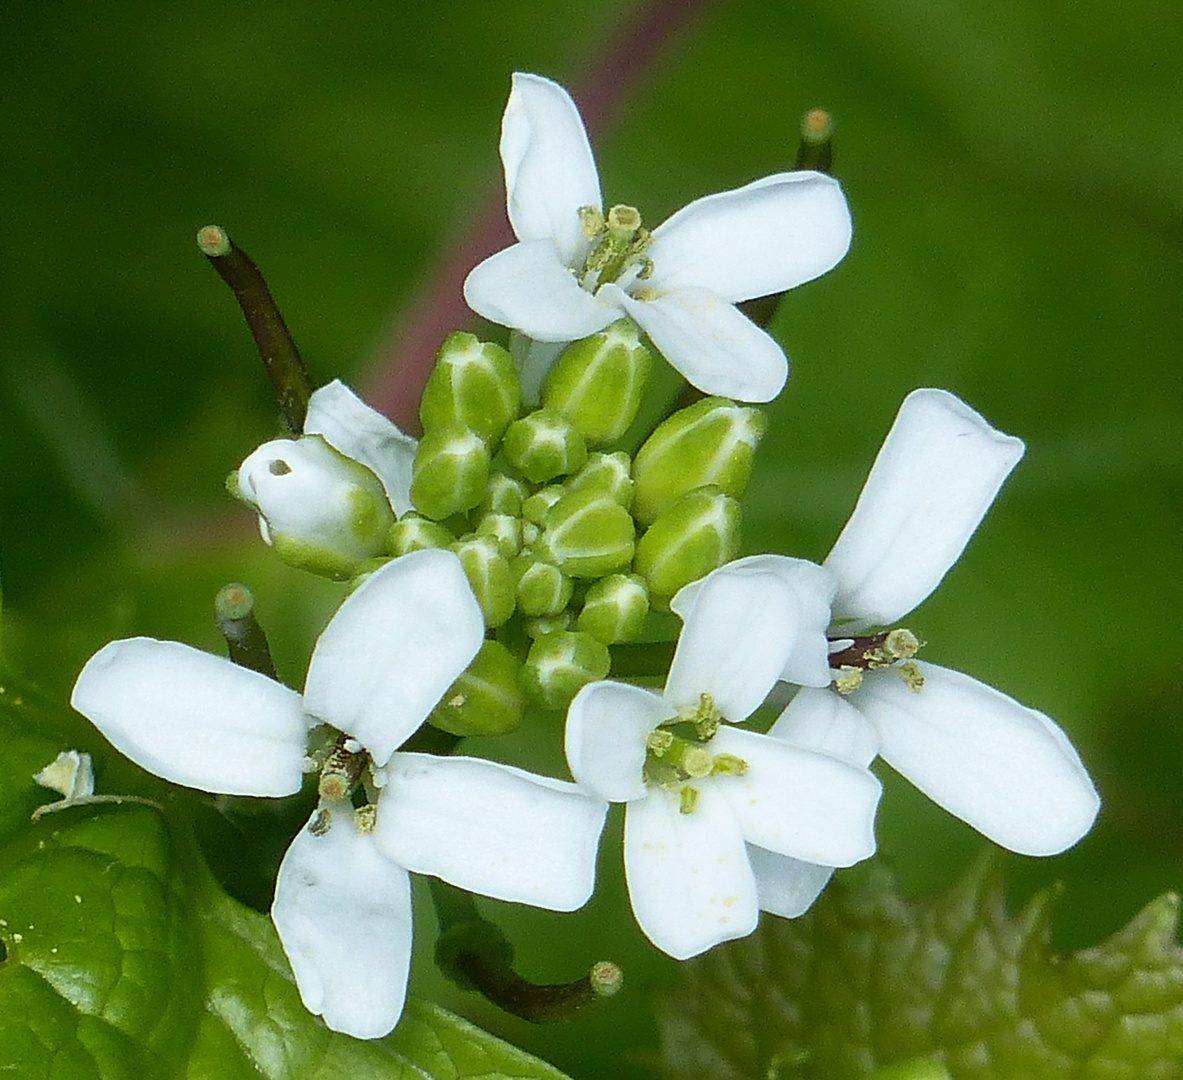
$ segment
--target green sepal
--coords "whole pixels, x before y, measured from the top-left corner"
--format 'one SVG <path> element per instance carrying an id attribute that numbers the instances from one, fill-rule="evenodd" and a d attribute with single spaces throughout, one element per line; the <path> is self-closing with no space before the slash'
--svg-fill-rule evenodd
<path id="1" fill-rule="evenodd" d="M 525 499 L 521 508 L 521 514 L 524 521 L 541 526 L 545 520 L 547 513 L 556 502 L 566 494 L 567 488 L 559 484 L 553 484 L 542 488 Z"/>
<path id="2" fill-rule="evenodd" d="M 503 441 L 502 450 L 509 462 L 534 484 L 541 484 L 560 476 L 570 475 L 580 469 L 587 459 L 586 442 L 578 430 L 560 413 L 551 409 L 540 409 L 510 424 Z"/>
<path id="3" fill-rule="evenodd" d="M 591 635 L 606 645 L 635 641 L 641 634 L 649 608 L 649 592 L 644 578 L 637 574 L 617 574 L 607 575 L 589 588 L 577 622 L 578 629 Z"/>
<path id="4" fill-rule="evenodd" d="M 413 466 L 413 477 L 410 495 L 414 507 L 426 517 L 438 521 L 474 508 L 484 496 L 489 478 L 490 452 L 486 443 L 471 429 L 458 425 L 446 425 L 427 432 L 419 443 Z"/>
<path id="5" fill-rule="evenodd" d="M 507 351 L 494 343 L 481 343 L 472 333 L 454 332 L 445 340 L 422 394 L 419 413 L 425 433 L 456 424 L 469 428 L 492 447 L 496 447 L 507 427 L 519 414 L 521 403 L 521 390 L 514 362 Z"/>
<path id="6" fill-rule="evenodd" d="M 510 563 L 517 585 L 517 611 L 526 616 L 556 616 L 566 608 L 573 594 L 573 582 L 555 565 L 538 559 L 532 555 L 522 554 Z"/>
<path id="7" fill-rule="evenodd" d="M 456 537 L 443 525 L 413 512 L 410 512 L 391 525 L 387 533 L 387 550 L 392 557 L 399 557 L 414 551 L 449 547 L 456 541 Z"/>
<path id="8" fill-rule="evenodd" d="M 596 578 L 626 567 L 632 560 L 635 548 L 635 524 L 629 512 L 609 495 L 592 486 L 585 489 L 567 492 L 546 513 L 543 532 L 536 545 L 540 557 L 558 566 L 566 575 L 576 578 Z"/>
<path id="9" fill-rule="evenodd" d="M 492 472 L 489 478 L 485 493 L 475 510 L 479 514 L 504 514 L 517 517 L 521 516 L 523 503 L 527 496 L 527 489 L 522 482 L 501 472 Z"/>
<path id="10" fill-rule="evenodd" d="M 524 665 L 522 679 L 526 691 L 533 700 L 549 709 L 564 710 L 581 687 L 591 682 L 606 678 L 610 668 L 610 655 L 605 645 L 587 633 L 558 630 L 536 636 L 531 646 Z"/>
<path id="11" fill-rule="evenodd" d="M 678 411 L 661 423 L 636 453 L 633 471 L 635 489 L 634 514 L 642 524 L 651 523 L 681 496 L 697 487 L 714 485 L 733 498 L 741 498 L 750 479 L 755 449 L 767 425 L 766 417 L 759 410 L 722 398 L 710 397 Z"/>
<path id="12" fill-rule="evenodd" d="M 621 439 L 637 415 L 652 368 L 652 355 L 641 342 L 637 327 L 628 319 L 621 319 L 598 333 L 572 343 L 557 358 L 542 387 L 541 400 L 543 405 L 563 413 L 592 445 L 607 445 Z"/>
<path id="13" fill-rule="evenodd" d="M 508 561 L 500 552 L 497 542 L 489 537 L 468 537 L 453 544 L 451 549 L 457 554 L 482 612 L 487 627 L 494 628 L 508 620 L 514 612 L 516 601 L 515 581 Z"/>
<path id="14" fill-rule="evenodd" d="M 716 487 L 708 486 L 687 493 L 666 509 L 653 523 L 637 543 L 634 567 L 648 582 L 652 599 L 667 602 L 682 587 L 735 558 L 740 544 L 740 504 Z"/>
<path id="15" fill-rule="evenodd" d="M 631 475 L 632 462 L 624 452 L 618 451 L 612 454 L 596 453 L 589 454 L 586 464 L 577 473 L 566 481 L 564 485 L 568 491 L 597 490 L 607 495 L 626 509 L 631 509 L 634 499 L 634 485 Z"/>
<path id="16" fill-rule="evenodd" d="M 523 718 L 526 706 L 526 699 L 519 682 L 522 665 L 504 645 L 492 640 L 485 642 L 471 664 L 455 681 L 429 716 L 427 722 L 444 731 L 460 736 L 502 735 L 517 729 Z"/>

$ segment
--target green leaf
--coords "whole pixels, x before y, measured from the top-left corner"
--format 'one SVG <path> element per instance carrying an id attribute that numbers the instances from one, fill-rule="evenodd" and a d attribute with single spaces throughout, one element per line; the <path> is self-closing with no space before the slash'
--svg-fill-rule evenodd
<path id="1" fill-rule="evenodd" d="M 1100 1080 L 1171 1080 L 1183 1076 L 1183 952 L 1176 940 L 1180 899 L 1171 893 L 1152 902 L 1125 928 L 1099 946 L 1063 957 L 1049 948 L 1050 890 L 1037 895 L 1017 917 L 1006 912 L 1000 871 L 984 858 L 946 895 L 934 900 L 906 902 L 882 867 L 837 878 L 810 914 L 793 921 L 765 917 L 753 936 L 721 946 L 684 966 L 681 982 L 659 1007 L 663 1061 L 670 1077 L 847 1080 L 883 1070 L 882 1077 L 939 1077 L 947 1070 L 956 1080 L 1037 1080 L 1072 1077 Z"/>

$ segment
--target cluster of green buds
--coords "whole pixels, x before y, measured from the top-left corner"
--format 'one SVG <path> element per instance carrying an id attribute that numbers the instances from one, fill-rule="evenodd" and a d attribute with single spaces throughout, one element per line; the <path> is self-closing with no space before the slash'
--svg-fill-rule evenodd
<path id="1" fill-rule="evenodd" d="M 678 589 L 735 557 L 739 542 L 739 499 L 750 477 L 753 453 L 765 423 L 758 410 L 710 397 L 672 414 L 653 431 L 633 457 L 622 448 L 641 407 L 653 358 L 632 321 L 623 318 L 596 334 L 572 343 L 560 354 L 543 383 L 537 408 L 525 409 L 516 367 L 508 351 L 462 332 L 448 336 L 423 393 L 420 412 L 424 433 L 415 458 L 410 496 L 414 507 L 388 529 L 386 555 L 393 558 L 425 547 L 447 547 L 459 555 L 492 636 L 484 649 L 438 707 L 431 722 L 456 735 L 501 733 L 517 726 L 528 699 L 550 709 L 564 709 L 583 684 L 609 675 L 610 646 L 642 639 L 650 609 L 664 610 Z"/>

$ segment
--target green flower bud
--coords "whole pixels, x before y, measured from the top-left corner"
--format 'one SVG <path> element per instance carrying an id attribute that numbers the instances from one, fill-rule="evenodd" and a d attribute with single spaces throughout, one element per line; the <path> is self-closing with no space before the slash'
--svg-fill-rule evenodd
<path id="1" fill-rule="evenodd" d="M 502 513 L 488 513 L 481 517 L 476 526 L 475 533 L 478 537 L 487 537 L 496 543 L 501 554 L 509 560 L 518 554 L 521 548 L 522 532 L 522 523 L 521 518 Z"/>
<path id="2" fill-rule="evenodd" d="M 610 496 L 593 488 L 567 493 L 550 508 L 544 520 L 544 530 L 536 545 L 540 558 L 553 563 L 569 576 L 579 578 L 597 578 L 627 566 L 632 560 L 634 552 L 635 524 L 629 512 Z"/>
<path id="3" fill-rule="evenodd" d="M 739 549 L 740 515 L 739 503 L 716 487 L 708 486 L 687 493 L 665 510 L 637 542 L 635 569 L 647 579 L 653 599 L 666 602 L 683 586 L 702 577 L 735 557 Z"/>
<path id="4" fill-rule="evenodd" d="M 584 467 L 564 485 L 568 491 L 594 489 L 606 494 L 627 509 L 631 509 L 634 496 L 634 485 L 631 475 L 631 462 L 627 454 L 619 451 L 611 454 L 595 453 L 590 454 Z"/>
<path id="5" fill-rule="evenodd" d="M 524 715 L 527 700 L 518 682 L 522 666 L 506 647 L 495 641 L 486 641 L 470 665 L 455 681 L 429 716 L 428 722 L 437 728 L 458 736 L 507 734 L 519 726 Z"/>
<path id="6" fill-rule="evenodd" d="M 608 645 L 636 640 L 640 636 L 649 607 L 649 592 L 645 579 L 638 575 L 613 574 L 598 581 L 589 588 L 582 610 L 577 621 L 577 628 Z"/>
<path id="7" fill-rule="evenodd" d="M 540 616 L 526 619 L 523 624 L 524 632 L 529 639 L 534 640 L 546 634 L 569 630 L 574 626 L 574 617 L 569 608 L 554 616 Z"/>
<path id="8" fill-rule="evenodd" d="M 545 381 L 541 395 L 542 405 L 564 413 L 591 445 L 604 445 L 620 440 L 637 415 L 652 366 L 651 353 L 640 341 L 638 330 L 631 320 L 621 319 L 598 333 L 574 342 L 560 354 Z"/>
<path id="9" fill-rule="evenodd" d="M 335 579 L 348 578 L 361 561 L 385 554 L 386 531 L 395 518 L 381 481 L 366 467 L 340 453 L 319 435 L 308 435 L 295 440 L 273 440 L 257 448 L 228 480 L 230 491 L 257 511 L 261 535 L 285 563 Z"/>
<path id="10" fill-rule="evenodd" d="M 540 526 L 544 521 L 547 513 L 550 509 L 566 492 L 566 487 L 557 484 L 546 486 L 523 501 L 521 512 L 523 519 L 527 522 Z"/>
<path id="11" fill-rule="evenodd" d="M 513 422 L 505 433 L 502 449 L 510 463 L 533 483 L 540 484 L 559 476 L 574 473 L 585 463 L 587 455 L 586 444 L 581 434 L 563 415 L 553 410 L 541 409 Z"/>
<path id="12" fill-rule="evenodd" d="M 493 472 L 489 478 L 485 494 L 476 508 L 479 514 L 493 513 L 510 515 L 516 517 L 521 516 L 522 505 L 527 495 L 526 487 L 518 480 L 507 476 L 500 472 Z"/>
<path id="13" fill-rule="evenodd" d="M 750 479 L 755 448 L 767 425 L 766 417 L 757 409 L 739 405 L 727 399 L 710 397 L 676 412 L 659 425 L 638 451 L 634 464 L 635 497 L 634 510 L 637 520 L 645 524 L 651 523 L 677 499 L 689 491 L 705 485 L 714 485 L 733 498 L 741 497 Z"/>
<path id="14" fill-rule="evenodd" d="M 527 616 L 553 616 L 563 611 L 569 602 L 573 592 L 573 582 L 554 565 L 528 555 L 521 555 L 511 563 L 517 585 L 517 610 Z"/>
<path id="15" fill-rule="evenodd" d="M 514 612 L 516 601 L 515 581 L 508 561 L 499 551 L 496 542 L 486 537 L 469 537 L 453 544 L 452 549 L 459 557 L 488 627 L 496 627 L 508 620 Z"/>
<path id="16" fill-rule="evenodd" d="M 422 393 L 419 414 L 425 432 L 456 424 L 469 428 L 489 444 L 496 446 L 510 422 L 517 418 L 521 402 L 521 391 L 514 362 L 507 351 L 492 343 L 481 343 L 473 334 L 454 332 L 446 339 Z"/>
<path id="17" fill-rule="evenodd" d="M 389 527 L 386 543 L 387 551 L 394 558 L 418 550 L 450 547 L 456 539 L 450 531 L 442 525 L 411 511 Z"/>
<path id="18" fill-rule="evenodd" d="M 437 521 L 475 507 L 484 496 L 489 477 L 490 453 L 487 444 L 473 431 L 460 425 L 447 425 L 427 432 L 419 444 L 414 461 L 411 500 L 417 510 L 427 517 Z"/>
<path id="19" fill-rule="evenodd" d="M 538 636 L 531 646 L 523 668 L 522 681 L 528 696 L 549 709 L 564 710 L 580 688 L 588 683 L 605 678 L 610 670 L 610 655 L 606 646 L 587 633 L 564 631 L 554 631 Z"/>

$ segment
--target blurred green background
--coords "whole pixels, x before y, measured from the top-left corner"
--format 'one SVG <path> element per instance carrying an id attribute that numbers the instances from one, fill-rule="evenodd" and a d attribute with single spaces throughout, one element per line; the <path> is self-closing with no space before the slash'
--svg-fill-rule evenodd
<path id="1" fill-rule="evenodd" d="M 776 404 L 747 505 L 746 548 L 822 558 L 842 524 L 902 396 L 918 385 L 946 386 L 1029 445 L 1027 455 L 961 562 L 913 620 L 931 659 L 968 671 L 1057 718 L 1080 748 L 1106 799 L 1097 829 L 1057 860 L 1009 860 L 1014 900 L 1061 878 L 1057 944 L 1078 947 L 1111 932 L 1154 894 L 1183 885 L 1183 671 L 1180 660 L 1183 496 L 1183 63 L 1183 8 L 1169 0 L 1102 3 L 739 0 L 660 7 L 667 36 L 596 146 L 607 200 L 634 203 L 653 224 L 692 198 L 792 166 L 799 114 L 821 104 L 838 117 L 835 165 L 856 219 L 853 251 L 835 272 L 789 296 L 773 324 L 795 364 L 787 391 Z M 146 633 L 218 649 L 211 598 L 227 579 L 254 586 L 285 677 L 298 685 L 311 643 L 342 591 L 278 566 L 222 491 L 224 475 L 276 429 L 275 409 L 236 306 L 192 242 L 199 225 L 222 223 L 263 268 L 318 383 L 339 375 L 363 389 L 377 385 L 384 341 L 406 323 L 433 270 L 501 191 L 496 137 L 511 70 L 533 70 L 584 87 L 632 49 L 639 6 L 610 0 L 398 5 L 328 2 L 8 2 L 1 31 L 0 536 L 7 650 L 48 689 L 64 695 L 85 658 L 110 637 Z M 575 918 L 487 905 L 519 938 L 522 969 L 541 979 L 565 979 L 602 955 L 624 963 L 627 990 L 590 1020 L 534 1030 L 447 986 L 430 967 L 431 918 L 425 893 L 414 987 L 582 1077 L 643 1075 L 657 1045 L 647 1002 L 677 971 L 641 940 L 623 905 L 618 844 L 608 837 L 596 900 Z M 879 828 L 881 851 L 913 894 L 944 887 L 982 846 L 979 837 L 883 772 L 889 788 Z M 558 770 L 557 732 L 531 728 L 539 759 Z"/>

